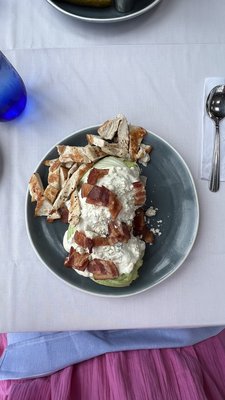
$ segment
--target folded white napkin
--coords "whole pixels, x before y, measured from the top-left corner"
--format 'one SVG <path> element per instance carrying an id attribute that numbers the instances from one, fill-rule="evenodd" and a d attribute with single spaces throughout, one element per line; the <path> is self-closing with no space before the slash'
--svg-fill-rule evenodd
<path id="1" fill-rule="evenodd" d="M 208 95 L 212 88 L 218 85 L 225 84 L 225 78 L 221 77 L 210 77 L 205 79 L 203 99 L 203 113 L 202 136 L 201 163 L 201 179 L 205 179 L 209 180 L 210 178 L 212 162 L 213 149 L 214 145 L 215 128 L 215 124 L 213 120 L 211 120 L 207 113 L 206 108 L 206 102 Z M 225 181 L 225 119 L 220 122 L 220 157 L 221 155 L 220 164 L 220 181 Z"/>

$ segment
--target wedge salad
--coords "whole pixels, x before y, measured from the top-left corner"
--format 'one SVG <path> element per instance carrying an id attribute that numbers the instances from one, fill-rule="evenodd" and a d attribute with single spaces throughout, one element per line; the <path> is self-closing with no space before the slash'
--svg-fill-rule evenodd
<path id="1" fill-rule="evenodd" d="M 34 173 L 30 179 L 29 186 L 31 201 L 36 202 L 35 216 L 46 217 L 48 223 L 59 220 L 68 224 L 63 240 L 63 246 L 68 254 L 65 258 L 64 267 L 73 269 L 77 273 L 102 285 L 117 287 L 129 286 L 138 276 L 138 270 L 142 265 L 146 244 L 152 244 L 154 240 L 154 235 L 145 222 L 146 184 L 146 177 L 141 175 L 140 164 L 147 165 L 150 159 L 151 146 L 143 144 L 142 141 L 147 132 L 143 128 L 130 125 L 121 113 L 116 118 L 107 121 L 98 128 L 98 135 L 87 134 L 87 145 L 83 147 L 62 145 L 57 146 L 59 157 L 53 160 L 45 160 L 44 164 L 48 167 L 48 183 L 45 189 L 38 173 Z"/>

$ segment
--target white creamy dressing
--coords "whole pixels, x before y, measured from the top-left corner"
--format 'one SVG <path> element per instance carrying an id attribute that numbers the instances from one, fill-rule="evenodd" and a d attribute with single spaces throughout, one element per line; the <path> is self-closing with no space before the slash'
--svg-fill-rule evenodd
<path id="1" fill-rule="evenodd" d="M 105 259 L 113 261 L 116 265 L 119 271 L 120 276 L 122 273 L 128 274 L 132 271 L 134 266 L 139 259 L 143 257 L 145 249 L 145 243 L 136 237 L 132 236 L 130 240 L 126 243 L 119 243 L 112 246 L 101 246 L 93 248 L 92 257 L 93 258 Z"/>
<path id="2" fill-rule="evenodd" d="M 104 186 L 116 194 L 122 205 L 122 209 L 118 215 L 117 220 L 124 222 L 128 225 L 132 225 L 135 214 L 136 207 L 134 203 L 134 197 L 133 182 L 140 180 L 140 173 L 139 168 L 135 167 L 129 168 L 125 166 L 123 167 L 110 167 L 108 174 L 98 180 L 97 185 Z M 113 261 L 117 267 L 120 275 L 124 273 L 130 273 L 137 262 L 143 257 L 145 249 L 145 243 L 138 238 L 131 235 L 130 240 L 126 243 L 119 243 L 113 246 L 104 246 L 94 247 L 90 256 L 90 259 L 98 258 Z M 106 236 L 108 233 L 108 224 L 111 219 L 111 215 L 107 207 L 97 206 L 86 203 L 86 198 L 81 198 L 81 193 L 79 190 L 79 197 L 81 208 L 81 214 L 79 222 L 76 229 L 84 232 L 87 237 L 92 238 L 96 236 Z M 86 251 L 73 241 L 73 236 L 68 240 L 66 231 L 63 242 L 65 250 L 69 252 L 72 245 L 80 254 Z M 86 271 L 79 271 L 75 269 L 76 272 L 84 276 L 91 277 L 94 275 Z"/>
<path id="3" fill-rule="evenodd" d="M 117 220 L 125 222 L 129 225 L 132 223 L 135 213 L 134 199 L 133 182 L 139 180 L 139 168 L 117 167 L 111 167 L 108 174 L 98 180 L 97 185 L 105 187 L 116 194 L 122 205 L 122 209 L 117 218 Z M 108 224 L 111 219 L 111 215 L 109 209 L 106 207 L 92 205 L 86 203 L 86 198 L 82 198 L 79 191 L 79 198 L 81 206 L 81 217 L 79 225 L 85 231 L 90 231 L 94 230 L 94 232 L 102 236 L 108 234 Z"/>

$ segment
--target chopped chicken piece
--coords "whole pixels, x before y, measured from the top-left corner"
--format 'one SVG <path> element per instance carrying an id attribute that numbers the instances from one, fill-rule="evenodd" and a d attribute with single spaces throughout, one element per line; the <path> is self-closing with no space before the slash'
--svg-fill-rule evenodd
<path id="1" fill-rule="evenodd" d="M 43 164 L 48 167 L 49 167 L 53 164 L 59 159 L 57 158 L 48 160 L 47 159 L 43 161 Z"/>
<path id="2" fill-rule="evenodd" d="M 72 163 L 68 169 L 69 169 L 68 172 L 67 178 L 68 180 L 77 169 L 78 169 L 79 165 L 78 163 Z"/>
<path id="3" fill-rule="evenodd" d="M 54 220 L 61 219 L 61 215 L 58 210 L 54 210 L 52 209 L 49 213 L 47 217 L 47 221 L 50 223 L 54 222 Z"/>
<path id="4" fill-rule="evenodd" d="M 108 120 L 100 126 L 98 130 L 98 134 L 104 139 L 108 140 L 112 140 L 118 131 L 118 127 L 123 117 L 122 113 L 121 115 L 120 113 L 117 117 L 111 120 Z"/>
<path id="5" fill-rule="evenodd" d="M 51 204 L 53 204 L 56 198 L 58 193 L 59 193 L 59 189 L 58 189 L 51 185 L 48 185 L 44 191 L 44 196 L 49 200 Z"/>
<path id="6" fill-rule="evenodd" d="M 67 179 L 68 175 L 68 169 L 66 167 L 62 166 L 61 165 L 59 169 L 60 183 L 60 187 L 61 189 L 64 185 Z"/>
<path id="7" fill-rule="evenodd" d="M 71 225 L 75 226 L 78 224 L 81 212 L 80 205 L 77 188 L 72 193 L 70 197 L 69 205 L 68 208 L 69 212 L 68 217 L 68 221 Z"/>
<path id="8" fill-rule="evenodd" d="M 132 161 L 136 161 L 138 158 L 139 149 L 142 141 L 147 132 L 146 131 L 144 128 L 139 127 L 130 125 L 129 128 L 130 143 L 129 144 L 129 151 L 130 157 Z"/>
<path id="9" fill-rule="evenodd" d="M 53 162 L 49 168 L 48 179 L 48 184 L 56 188 L 56 189 L 60 189 L 60 167 L 61 163 L 59 159 L 57 159 L 54 163 Z"/>
<path id="10" fill-rule="evenodd" d="M 78 146 L 74 146 L 58 145 L 57 148 L 59 155 L 59 160 L 62 162 L 68 162 L 72 161 L 76 163 L 84 163 L 86 164 L 97 160 L 105 156 L 105 155 L 99 147 L 95 146 L 87 145 L 83 147 Z"/>
<path id="11" fill-rule="evenodd" d="M 136 158 L 142 165 L 147 166 L 147 164 L 150 160 L 150 153 L 152 150 L 152 146 L 143 144 L 141 144 L 138 152 Z"/>
<path id="12" fill-rule="evenodd" d="M 31 201 L 33 202 L 38 200 L 38 198 L 42 196 L 44 192 L 44 190 L 42 182 L 39 174 L 37 173 L 33 173 L 30 179 L 29 184 L 29 189 L 31 197 Z"/>
<path id="13" fill-rule="evenodd" d="M 123 116 L 119 124 L 118 129 L 118 146 L 123 150 L 124 156 L 126 156 L 128 155 L 129 143 L 129 131 L 127 119 Z"/>
<path id="14" fill-rule="evenodd" d="M 91 163 L 87 164 L 82 164 L 72 175 L 66 182 L 61 190 L 58 195 L 52 207 L 56 210 L 62 206 L 70 196 L 71 194 L 75 189 L 79 183 L 83 176 L 93 165 L 94 164 Z"/>
<path id="15" fill-rule="evenodd" d="M 101 148 L 105 145 L 106 141 L 98 136 L 96 135 L 91 134 L 87 134 L 86 136 L 87 140 L 90 145 L 94 145 L 99 147 Z"/>
<path id="16" fill-rule="evenodd" d="M 35 216 L 48 216 L 49 214 L 52 210 L 52 205 L 50 201 L 43 196 L 39 196 L 41 197 L 38 197 L 36 206 L 35 211 Z"/>
<path id="17" fill-rule="evenodd" d="M 106 144 L 102 147 L 102 151 L 108 155 L 110 155 L 122 158 L 124 157 L 125 158 L 127 154 L 125 150 L 117 143 L 104 143 Z"/>

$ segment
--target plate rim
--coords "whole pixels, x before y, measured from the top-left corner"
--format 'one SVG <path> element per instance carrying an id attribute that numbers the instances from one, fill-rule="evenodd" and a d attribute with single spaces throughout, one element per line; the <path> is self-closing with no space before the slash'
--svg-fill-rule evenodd
<path id="1" fill-rule="evenodd" d="M 47 0 L 48 3 L 60 12 L 64 14 L 82 21 L 88 22 L 99 23 L 114 23 L 123 21 L 131 19 L 139 16 L 145 13 L 156 6 L 158 4 L 163 0 L 155 0 L 150 4 L 142 9 L 136 12 L 131 13 L 117 18 L 103 18 L 105 19 L 97 18 L 85 17 L 74 14 L 68 11 L 64 10 L 56 4 L 55 5 L 54 0 Z"/>
<path id="2" fill-rule="evenodd" d="M 65 284 L 65 283 L 74 289 L 87 294 L 99 297 L 109 298 L 113 298 L 128 297 L 140 294 L 149 290 L 156 286 L 174 274 L 184 263 L 184 262 L 190 253 L 196 240 L 199 228 L 200 210 L 198 196 L 194 180 L 190 169 L 184 159 L 176 149 L 166 140 L 150 130 L 145 128 L 148 134 L 156 137 L 154 138 L 161 140 L 166 145 L 170 147 L 176 154 L 184 166 L 189 175 L 194 193 L 194 197 L 196 208 L 196 217 L 194 226 L 193 231 L 193 235 L 192 240 L 185 255 L 176 266 L 176 267 L 163 276 L 158 280 L 149 286 L 142 289 L 139 289 L 131 293 L 123 294 L 103 294 L 80 288 L 80 287 L 73 284 L 64 279 L 48 266 L 41 257 L 36 248 L 31 237 L 28 224 L 28 202 L 30 202 L 29 185 L 27 185 L 26 197 L 25 204 L 25 223 L 26 231 L 31 245 L 34 251 L 38 258 L 41 262 L 48 270 Z M 60 140 L 55 143 L 45 154 L 35 167 L 34 172 L 38 171 L 37 170 L 46 158 L 49 153 L 54 150 L 58 144 L 65 141 L 75 135 L 80 134 L 84 131 L 89 130 L 93 130 L 101 126 L 99 125 L 90 126 L 72 132 Z"/>

